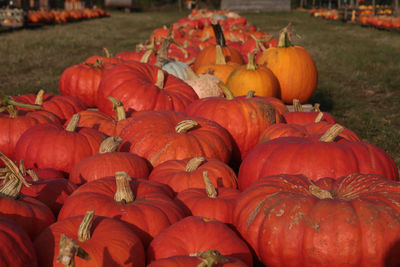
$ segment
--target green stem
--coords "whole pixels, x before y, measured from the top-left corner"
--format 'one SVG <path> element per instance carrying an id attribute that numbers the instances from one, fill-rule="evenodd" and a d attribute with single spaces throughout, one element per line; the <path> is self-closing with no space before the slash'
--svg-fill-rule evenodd
<path id="1" fill-rule="evenodd" d="M 224 35 L 221 27 L 218 22 L 213 22 L 212 25 L 215 37 L 218 45 L 220 45 L 222 47 L 226 47 L 226 43 Z"/>
<path id="2" fill-rule="evenodd" d="M 235 99 L 235 98 L 231 90 L 222 82 L 218 82 L 218 86 L 220 87 L 224 94 L 226 99 L 228 100 L 232 100 Z"/>
<path id="3" fill-rule="evenodd" d="M 281 34 L 280 35 L 279 42 L 277 47 L 280 48 L 287 48 L 293 45 L 291 44 L 290 39 L 288 27 L 291 25 L 289 25 L 283 29 Z"/>
<path id="4" fill-rule="evenodd" d="M 7 96 L 2 92 L 0 92 L 0 106 L 7 106 L 11 105 L 17 107 L 25 108 L 30 109 L 40 110 L 41 108 L 41 107 L 36 105 L 24 104 L 17 102 L 13 100 L 9 97 Z"/>

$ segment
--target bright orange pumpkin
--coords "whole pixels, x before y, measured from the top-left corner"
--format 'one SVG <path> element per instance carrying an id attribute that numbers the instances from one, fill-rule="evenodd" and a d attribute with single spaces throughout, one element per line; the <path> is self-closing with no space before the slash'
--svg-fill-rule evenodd
<path id="1" fill-rule="evenodd" d="M 248 53 L 248 65 L 243 65 L 235 69 L 228 78 L 227 85 L 235 96 L 246 95 L 250 91 L 255 91 L 256 96 L 271 97 L 280 97 L 279 83 L 277 79 L 271 70 L 264 66 L 258 66 L 255 62 L 256 53 Z"/>
<path id="2" fill-rule="evenodd" d="M 259 65 L 265 65 L 274 73 L 278 80 L 280 85 L 282 101 L 288 104 L 292 102 L 295 98 L 299 99 L 301 103 L 307 102 L 313 95 L 317 87 L 318 78 L 316 66 L 310 54 L 303 47 L 291 45 L 289 40 L 287 26 L 281 34 L 278 46 L 276 48 L 272 47 L 264 51 L 258 61 Z"/>

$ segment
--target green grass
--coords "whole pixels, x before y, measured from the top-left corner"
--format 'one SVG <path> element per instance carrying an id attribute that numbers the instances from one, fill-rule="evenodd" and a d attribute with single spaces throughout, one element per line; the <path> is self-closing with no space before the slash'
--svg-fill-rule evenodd
<path id="1" fill-rule="evenodd" d="M 314 58 L 319 72 L 319 82 L 317 91 L 311 102 L 321 103 L 322 110 L 331 112 L 340 122 L 360 135 L 363 139 L 380 147 L 390 154 L 399 167 L 400 165 L 400 33 L 383 31 L 343 23 L 312 18 L 306 13 L 292 12 L 290 13 L 271 13 L 241 14 L 261 29 L 277 36 L 279 30 L 290 22 L 299 37 L 295 36 L 293 42 L 306 48 Z M 92 55 L 101 53 L 102 48 L 106 47 L 113 53 L 134 49 L 136 44 L 146 40 L 154 28 L 174 22 L 188 14 L 182 13 L 133 13 L 111 12 L 111 18 L 100 19 L 62 25 L 47 26 L 35 29 L 26 29 L 0 34 L 0 90 L 8 94 L 17 94 L 34 92 L 42 88 L 54 93 L 58 92 L 58 79 L 64 69 L 83 60 Z"/>

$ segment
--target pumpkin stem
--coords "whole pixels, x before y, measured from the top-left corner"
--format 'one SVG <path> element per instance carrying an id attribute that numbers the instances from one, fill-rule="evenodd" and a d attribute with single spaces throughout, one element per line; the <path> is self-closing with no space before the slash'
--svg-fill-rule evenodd
<path id="1" fill-rule="evenodd" d="M 142 56 L 140 60 L 141 63 L 148 63 L 151 55 L 154 51 L 152 49 L 148 49 Z"/>
<path id="2" fill-rule="evenodd" d="M 64 267 L 75 267 L 75 256 L 77 256 L 85 260 L 89 260 L 90 258 L 87 252 L 80 248 L 76 242 L 72 239 L 63 234 L 61 234 L 61 236 L 59 246 L 59 253 L 57 257 L 57 262 L 61 262 L 62 263 Z"/>
<path id="3" fill-rule="evenodd" d="M 102 69 L 104 67 L 104 63 L 102 59 L 101 58 L 97 58 L 95 62 L 96 63 L 91 64 L 93 65 L 85 63 L 88 65 L 90 65 L 95 69 Z"/>
<path id="4" fill-rule="evenodd" d="M 34 101 L 35 105 L 40 105 L 40 107 L 43 103 L 45 91 L 42 89 L 40 89 L 36 95 L 35 102 Z"/>
<path id="5" fill-rule="evenodd" d="M 258 69 L 258 65 L 256 63 L 255 57 L 256 58 L 257 51 L 250 53 L 247 54 L 248 60 L 248 62 L 246 68 L 248 70 L 250 70 L 254 71 Z"/>
<path id="6" fill-rule="evenodd" d="M 218 82 L 217 84 L 221 89 L 224 94 L 226 99 L 228 100 L 232 100 L 235 99 L 235 98 L 231 90 L 222 82 Z"/>
<path id="7" fill-rule="evenodd" d="M 208 250 L 208 251 L 197 253 L 196 252 L 196 256 L 202 260 L 202 261 L 203 262 L 196 266 L 198 267 L 211 267 L 218 264 L 223 264 L 229 262 L 229 260 L 225 257 L 217 250 Z"/>
<path id="8" fill-rule="evenodd" d="M 157 52 L 157 56 L 155 65 L 161 68 L 161 67 L 169 62 L 168 55 L 168 49 L 172 41 L 172 38 L 168 38 L 164 40 L 161 45 Z"/>
<path id="9" fill-rule="evenodd" d="M 155 84 L 159 89 L 163 89 L 164 85 L 164 80 L 165 78 L 164 73 L 160 68 L 157 72 L 157 80 Z"/>
<path id="10" fill-rule="evenodd" d="M 313 107 L 313 110 L 316 112 L 320 112 L 320 104 L 319 103 L 315 103 Z"/>
<path id="11" fill-rule="evenodd" d="M 178 133 L 187 133 L 188 131 L 193 129 L 199 125 L 196 121 L 188 119 L 180 122 L 176 125 L 175 130 Z"/>
<path id="12" fill-rule="evenodd" d="M 114 200 L 117 202 L 121 202 L 125 204 L 132 203 L 135 199 L 135 197 L 130 186 L 131 177 L 124 171 L 120 171 L 122 172 L 116 172 L 116 184 L 117 188 L 116 192 L 114 196 Z"/>
<path id="13" fill-rule="evenodd" d="M 184 54 L 184 58 L 186 59 L 190 56 L 189 55 L 188 51 L 184 48 L 180 46 L 176 47 Z"/>
<path id="14" fill-rule="evenodd" d="M 253 98 L 255 95 L 256 91 L 252 90 L 250 91 L 248 91 L 246 97 L 246 99 Z"/>
<path id="15" fill-rule="evenodd" d="M 186 72 L 188 76 L 188 80 L 195 80 L 199 78 L 199 76 L 192 70 L 190 66 L 186 66 Z"/>
<path id="16" fill-rule="evenodd" d="M 6 179 L 0 187 L 0 193 L 1 195 L 15 199 L 17 198 L 23 185 L 29 187 L 30 185 L 31 184 L 27 183 L 22 174 L 20 169 L 16 166 L 16 164 L 0 151 L 0 158 L 4 163 L 6 167 L 9 171 L 6 175 Z"/>
<path id="17" fill-rule="evenodd" d="M 277 47 L 280 48 L 286 48 L 292 46 L 291 41 L 290 33 L 289 28 L 291 26 L 290 24 L 284 28 L 283 29 L 281 32 L 278 45 Z"/>
<path id="18" fill-rule="evenodd" d="M 303 108 L 301 104 L 299 99 L 293 99 L 293 108 L 295 112 L 303 112 Z"/>
<path id="19" fill-rule="evenodd" d="M 76 129 L 79 123 L 80 119 L 80 115 L 81 114 L 77 113 L 72 116 L 70 121 L 66 127 L 66 131 L 70 132 L 74 132 Z"/>
<path id="20" fill-rule="evenodd" d="M 92 226 L 94 217 L 94 210 L 90 211 L 87 211 L 78 229 L 78 239 L 80 242 L 84 242 L 89 240 L 91 238 L 91 234 L 90 230 Z"/>
<path id="21" fill-rule="evenodd" d="M 6 108 L 6 109 L 10 116 L 10 118 L 16 118 L 18 115 L 18 110 L 12 105 L 8 105 Z"/>
<path id="22" fill-rule="evenodd" d="M 106 138 L 101 144 L 99 150 L 99 154 L 103 154 L 107 153 L 116 152 L 121 143 L 122 143 L 123 139 L 117 136 L 113 136 Z"/>
<path id="23" fill-rule="evenodd" d="M 328 191 L 319 187 L 320 186 L 315 185 L 313 181 L 309 178 L 307 177 L 310 183 L 310 184 L 308 189 L 311 194 L 316 197 L 320 199 L 333 199 L 333 194 Z"/>
<path id="24" fill-rule="evenodd" d="M 338 135 L 342 132 L 343 132 L 344 128 L 344 127 L 338 124 L 335 124 L 330 128 L 320 137 L 319 141 L 326 142 L 333 142 Z"/>
<path id="25" fill-rule="evenodd" d="M 192 172 L 198 169 L 198 167 L 206 161 L 207 160 L 203 157 L 195 157 L 190 160 L 189 161 L 186 166 L 185 171 L 188 172 Z"/>
<path id="26" fill-rule="evenodd" d="M 222 47 L 219 45 L 217 45 L 216 48 L 216 65 L 226 65 L 227 63 L 225 57 L 223 53 Z"/>
<path id="27" fill-rule="evenodd" d="M 25 160 L 21 159 L 19 165 L 19 169 L 20 173 L 24 176 L 26 176 L 27 171 L 26 170 L 24 163 L 24 161 Z"/>
<path id="28" fill-rule="evenodd" d="M 212 24 L 212 26 L 217 43 L 219 45 L 222 47 L 226 47 L 226 43 L 224 35 L 222 29 L 220 25 L 217 21 L 213 21 Z"/>
<path id="29" fill-rule="evenodd" d="M 110 96 L 107 98 L 112 102 L 113 106 L 113 110 L 116 110 L 117 118 L 117 122 L 121 121 L 126 119 L 126 115 L 122 102 Z"/>
<path id="30" fill-rule="evenodd" d="M 2 107 L 6 107 L 10 105 L 17 107 L 25 108 L 30 109 L 40 110 L 41 108 L 41 107 L 36 105 L 24 104 L 17 102 L 13 100 L 9 97 L 4 94 L 4 93 L 0 91 L 0 106 Z"/>
<path id="31" fill-rule="evenodd" d="M 212 183 L 211 182 L 208 175 L 208 171 L 204 171 L 203 174 L 203 178 L 205 185 L 206 192 L 208 197 L 211 198 L 217 198 L 218 195 L 216 190 Z"/>
<path id="32" fill-rule="evenodd" d="M 109 50 L 105 47 L 104 46 L 103 51 L 104 53 L 106 58 L 111 58 L 112 56 L 112 55 Z"/>
<path id="33" fill-rule="evenodd" d="M 29 169 L 28 171 L 27 169 L 27 174 L 31 177 L 34 182 L 38 182 L 39 180 L 39 178 L 36 173 L 33 169 Z"/>
<path id="34" fill-rule="evenodd" d="M 319 112 L 317 116 L 318 117 L 316 117 L 314 122 L 317 123 L 321 121 L 324 115 L 323 112 Z"/>

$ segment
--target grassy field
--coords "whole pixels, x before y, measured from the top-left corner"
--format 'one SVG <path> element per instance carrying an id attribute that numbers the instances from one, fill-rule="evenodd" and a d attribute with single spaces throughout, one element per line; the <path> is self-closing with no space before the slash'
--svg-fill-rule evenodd
<path id="1" fill-rule="evenodd" d="M 319 82 L 317 92 L 311 102 L 321 103 L 321 109 L 332 113 L 341 123 L 356 132 L 365 140 L 382 148 L 392 156 L 398 166 L 400 166 L 400 75 L 400 34 L 336 22 L 312 18 L 307 13 L 293 12 L 289 13 L 271 13 L 241 14 L 261 29 L 277 36 L 279 30 L 291 22 L 298 36 L 293 39 L 295 43 L 305 47 L 315 59 L 319 74 Z M 130 50 L 134 50 L 136 44 L 146 40 L 154 28 L 174 22 L 188 14 L 182 13 L 133 13 L 111 12 L 111 18 L 95 20 L 0 33 L 0 90 L 8 94 L 17 94 L 35 92 L 41 88 L 54 93 L 58 92 L 58 79 L 64 69 L 85 59 L 90 56 L 101 53 L 102 48 L 106 47 L 113 53 Z"/>

